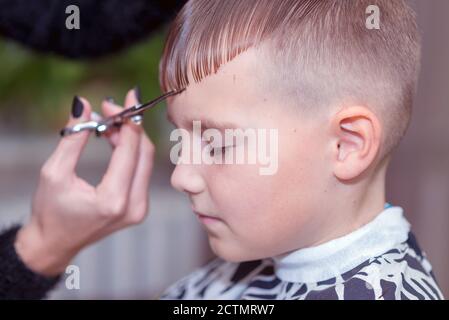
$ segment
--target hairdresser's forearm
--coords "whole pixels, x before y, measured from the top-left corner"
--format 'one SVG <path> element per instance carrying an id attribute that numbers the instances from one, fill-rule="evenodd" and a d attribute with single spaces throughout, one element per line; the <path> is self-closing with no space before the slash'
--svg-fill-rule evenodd
<path id="1" fill-rule="evenodd" d="M 15 245 L 18 231 L 20 230 L 20 226 L 15 226 L 0 233 L 0 299 L 43 299 L 49 291 L 54 287 L 59 280 L 59 276 L 47 276 L 33 270 L 27 265 L 26 265 L 17 251 Z M 47 270 L 46 268 L 41 270 Z"/>

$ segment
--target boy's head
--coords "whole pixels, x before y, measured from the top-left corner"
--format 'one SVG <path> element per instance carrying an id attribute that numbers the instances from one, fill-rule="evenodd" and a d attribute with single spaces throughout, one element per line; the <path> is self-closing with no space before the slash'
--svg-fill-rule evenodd
<path id="1" fill-rule="evenodd" d="M 227 128 L 273 128 L 278 130 L 278 170 L 272 176 L 260 176 L 256 165 L 196 164 L 178 164 L 172 176 L 173 185 L 190 196 L 194 211 L 221 219 L 206 224 L 212 249 L 223 258 L 234 261 L 257 259 L 316 244 L 343 234 L 365 222 L 382 208 L 384 197 L 384 178 L 389 155 L 403 135 L 408 125 L 419 66 L 420 48 L 414 13 L 403 1 L 379 0 L 328 1 L 312 0 L 192 0 L 185 5 L 171 27 L 160 66 L 160 81 L 164 91 L 184 88 L 188 89 L 168 101 L 168 115 L 177 126 L 192 131 L 192 120 L 201 120 L 204 127 L 213 128 L 223 131 Z M 369 29 L 366 21 L 379 18 L 379 29 Z M 237 149 L 244 145 L 226 147 Z"/>

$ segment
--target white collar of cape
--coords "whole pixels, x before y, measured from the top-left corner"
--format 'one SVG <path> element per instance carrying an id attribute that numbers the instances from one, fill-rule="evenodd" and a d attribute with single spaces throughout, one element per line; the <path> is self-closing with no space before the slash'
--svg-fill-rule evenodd
<path id="1" fill-rule="evenodd" d="M 300 283 L 310 283 L 322 281 L 337 277 L 346 272 L 351 270 L 361 264 L 368 259 L 378 256 L 384 253 L 407 240 L 410 229 L 410 225 L 403 215 L 403 208 L 386 204 L 385 209 L 370 222 L 358 229 L 346 235 L 314 247 L 304 248 L 273 257 L 275 272 L 278 278 L 284 281 Z"/>

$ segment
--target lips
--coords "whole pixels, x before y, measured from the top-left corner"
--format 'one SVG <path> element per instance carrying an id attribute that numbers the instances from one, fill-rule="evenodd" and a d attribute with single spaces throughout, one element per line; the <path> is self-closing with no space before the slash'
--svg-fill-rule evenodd
<path id="1" fill-rule="evenodd" d="M 194 212 L 197 217 L 199 221 L 205 225 L 212 225 L 218 222 L 221 222 L 222 220 L 220 218 L 213 216 L 201 213 L 195 210 L 194 211 Z"/>
<path id="2" fill-rule="evenodd" d="M 194 210 L 194 213 L 200 218 L 205 218 L 212 219 L 221 220 L 217 217 L 216 217 L 202 213 L 198 212 L 199 211 Z"/>

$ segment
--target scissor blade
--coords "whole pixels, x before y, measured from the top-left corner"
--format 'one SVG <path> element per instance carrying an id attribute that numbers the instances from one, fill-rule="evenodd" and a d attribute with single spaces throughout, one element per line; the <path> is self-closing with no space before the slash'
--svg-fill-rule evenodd
<path id="1" fill-rule="evenodd" d="M 161 102 L 170 96 L 177 94 L 181 92 L 186 89 L 182 89 L 184 90 L 176 91 L 171 91 L 150 101 L 143 104 L 138 104 L 126 109 L 119 113 L 103 120 L 102 123 L 108 123 L 113 122 L 118 119 L 127 118 L 128 118 L 141 113 L 146 110 L 156 105 L 160 102 Z"/>
<path id="2" fill-rule="evenodd" d="M 134 107 L 136 111 L 140 112 L 143 110 L 144 110 L 148 109 L 169 97 L 170 96 L 180 93 L 186 89 L 183 89 L 179 91 L 171 91 L 153 100 L 143 104 L 134 106 L 133 109 Z"/>

